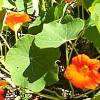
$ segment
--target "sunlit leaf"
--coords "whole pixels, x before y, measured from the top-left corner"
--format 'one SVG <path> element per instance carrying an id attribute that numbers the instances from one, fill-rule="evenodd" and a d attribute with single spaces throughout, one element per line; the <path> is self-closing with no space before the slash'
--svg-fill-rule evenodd
<path id="1" fill-rule="evenodd" d="M 33 22 L 29 24 L 29 28 L 36 27 L 34 26 L 39 26 L 41 23 L 41 17 L 37 17 L 35 20 L 34 22 L 33 20 Z"/>
<path id="2" fill-rule="evenodd" d="M 49 85 L 55 83 L 57 80 L 58 82 L 58 68 L 59 67 L 55 66 L 55 62 L 59 57 L 59 50 L 57 49 L 52 49 L 54 48 L 48 49 L 39 49 L 39 48 L 35 46 L 34 41 L 34 36 L 32 35 L 26 35 L 19 40 L 18 40 L 15 46 L 9 50 L 6 57 L 6 61 L 5 62 L 7 66 L 6 68 L 10 71 L 12 80 L 14 81 L 16 85 L 26 88 L 33 91 L 34 92 L 38 92 L 42 90 L 47 85 Z"/>
<path id="3" fill-rule="evenodd" d="M 100 3 L 100 0 L 93 0 L 91 1 L 95 1 L 91 4 L 94 5 L 98 3 Z"/>
<path id="4" fill-rule="evenodd" d="M 3 0 L 1 0 L 0 3 L 0 12 L 2 10 L 3 2 Z"/>
<path id="5" fill-rule="evenodd" d="M 29 14 L 33 14 L 34 12 L 32 5 L 32 4 L 31 0 L 28 1 L 31 1 L 27 3 L 27 13 Z"/>
<path id="6" fill-rule="evenodd" d="M 94 22 L 100 33 L 100 3 L 96 3 L 96 4 L 90 7 L 89 9 L 91 13 L 91 18 Z"/>
<path id="7" fill-rule="evenodd" d="M 24 0 L 16 0 L 15 3 L 18 11 L 26 10 L 25 9 L 24 4 Z"/>
<path id="8" fill-rule="evenodd" d="M 46 48 L 53 47 L 55 48 L 60 46 L 67 41 L 74 40 L 76 39 L 80 31 L 83 29 L 84 25 L 84 21 L 80 19 L 75 19 L 71 21 L 66 24 L 62 24 L 55 21 L 47 24 L 44 24 L 43 29 L 43 31 L 35 36 L 35 43 L 38 47 L 42 48 Z"/>
<path id="9" fill-rule="evenodd" d="M 3 7 L 9 9 L 13 9 L 15 6 L 14 0 L 12 3 L 12 0 L 3 0 L 3 6 Z M 2 0 L 1 0 L 1 1 L 2 1 Z"/>

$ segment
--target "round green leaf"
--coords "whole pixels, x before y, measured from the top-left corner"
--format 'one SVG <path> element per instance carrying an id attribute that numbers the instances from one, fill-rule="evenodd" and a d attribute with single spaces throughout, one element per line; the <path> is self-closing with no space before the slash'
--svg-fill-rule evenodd
<path id="1" fill-rule="evenodd" d="M 0 3 L 0 12 L 2 10 L 3 2 L 3 0 L 1 0 Z"/>
<path id="2" fill-rule="evenodd" d="M 100 3 L 96 3 L 96 4 L 90 7 L 89 10 L 91 14 L 91 18 L 95 24 L 97 28 L 99 31 L 100 33 Z"/>
<path id="3" fill-rule="evenodd" d="M 42 32 L 36 35 L 35 38 L 35 43 L 38 47 L 43 48 L 55 47 L 54 48 L 58 47 L 67 41 L 73 40 L 76 39 L 80 31 L 83 29 L 84 25 L 84 21 L 80 19 L 73 19 L 73 20 L 69 22 L 66 24 L 57 23 L 56 21 L 50 22 L 52 23 L 44 24 Z"/>
<path id="4" fill-rule="evenodd" d="M 8 51 L 5 62 L 7 66 L 6 68 L 10 71 L 12 80 L 14 81 L 16 85 L 26 88 L 33 91 L 34 92 L 38 92 L 42 90 L 46 85 L 50 85 L 56 83 L 54 82 L 58 81 L 58 68 L 55 64 L 55 62 L 59 57 L 59 50 L 57 49 L 52 48 L 48 49 L 39 49 L 39 48 L 35 46 L 34 41 L 34 36 L 32 35 L 25 35 L 25 36 L 18 40 L 15 46 Z"/>
<path id="5" fill-rule="evenodd" d="M 88 40 L 92 41 L 95 47 L 99 49 L 100 49 L 100 34 L 96 27 L 95 26 L 91 26 L 89 27 L 85 30 L 85 34 L 84 35 Z"/>

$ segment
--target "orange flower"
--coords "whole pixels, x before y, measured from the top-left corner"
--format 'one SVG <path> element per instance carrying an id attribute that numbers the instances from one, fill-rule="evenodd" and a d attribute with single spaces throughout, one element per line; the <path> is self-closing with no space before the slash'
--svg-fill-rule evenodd
<path id="1" fill-rule="evenodd" d="M 9 83 L 5 80 L 0 80 L 0 88 L 2 88 L 8 85 Z"/>
<path id="2" fill-rule="evenodd" d="M 71 64 L 67 66 L 67 67 L 64 73 L 65 78 L 69 80 L 75 87 L 82 89 L 95 89 L 100 83 L 100 71 L 99 73 L 100 69 L 100 61 L 96 59 L 90 59 L 87 55 L 83 54 L 80 54 L 80 55 L 73 57 L 72 60 Z"/>
<path id="3" fill-rule="evenodd" d="M 18 31 L 18 30 L 23 23 L 30 22 L 31 20 L 29 16 L 24 12 L 14 12 L 12 11 L 8 13 L 5 21 L 5 24 L 14 31 Z"/>
<path id="4" fill-rule="evenodd" d="M 71 3 L 75 0 L 64 0 L 65 3 Z"/>
<path id="5" fill-rule="evenodd" d="M 5 100 L 6 91 L 4 89 L 0 89 L 0 100 Z"/>

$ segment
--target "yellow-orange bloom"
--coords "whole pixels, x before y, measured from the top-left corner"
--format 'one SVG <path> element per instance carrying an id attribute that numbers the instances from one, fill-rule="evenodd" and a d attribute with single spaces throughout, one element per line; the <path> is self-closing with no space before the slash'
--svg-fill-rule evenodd
<path id="1" fill-rule="evenodd" d="M 67 67 L 64 73 L 65 78 L 69 80 L 75 87 L 82 89 L 95 89 L 100 83 L 100 61 L 96 59 L 90 59 L 87 55 L 83 54 L 80 54 L 80 55 L 73 57 L 72 60 L 71 64 L 67 66 Z"/>
<path id="2" fill-rule="evenodd" d="M 31 20 L 29 16 L 30 15 L 28 15 L 24 12 L 14 12 L 12 11 L 8 13 L 5 20 L 5 24 L 14 31 L 18 31 L 18 30 L 23 23 L 30 22 Z"/>
<path id="3" fill-rule="evenodd" d="M 8 85 L 9 83 L 5 80 L 0 80 L 0 89 Z"/>

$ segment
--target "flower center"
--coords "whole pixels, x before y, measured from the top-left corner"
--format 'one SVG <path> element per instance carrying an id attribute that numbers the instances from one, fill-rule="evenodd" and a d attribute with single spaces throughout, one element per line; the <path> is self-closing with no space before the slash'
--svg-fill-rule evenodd
<path id="1" fill-rule="evenodd" d="M 81 72 L 85 75 L 89 70 L 88 66 L 86 65 L 84 65 L 81 70 Z"/>

